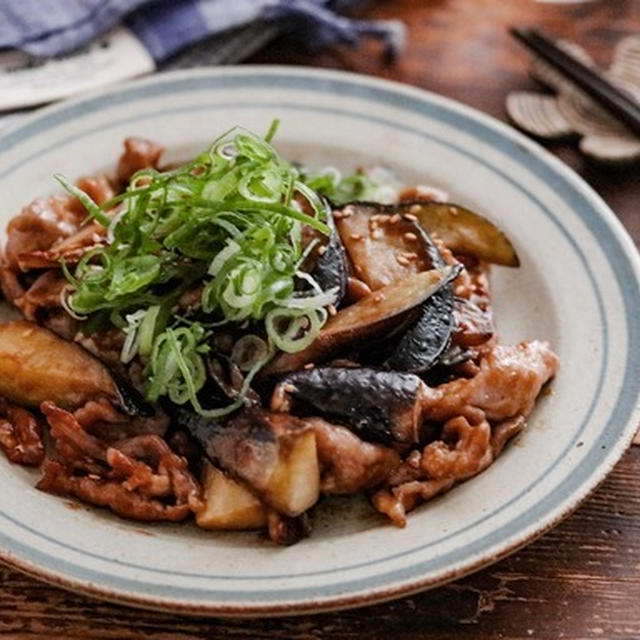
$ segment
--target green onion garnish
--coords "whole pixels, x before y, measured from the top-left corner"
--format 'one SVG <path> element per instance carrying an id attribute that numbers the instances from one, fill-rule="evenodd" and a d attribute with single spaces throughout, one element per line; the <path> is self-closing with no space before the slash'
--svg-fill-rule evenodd
<path id="1" fill-rule="evenodd" d="M 330 167 L 322 171 L 304 174 L 302 178 L 307 186 L 318 194 L 327 197 L 335 206 L 340 206 L 348 202 L 359 201 L 377 201 L 379 185 L 366 175 L 361 173 L 343 177 L 337 169 Z"/>
<path id="2" fill-rule="evenodd" d="M 252 377 L 278 349 L 293 352 L 305 348 L 315 337 L 328 317 L 325 308 L 335 300 L 335 291 L 321 291 L 310 274 L 299 271 L 305 255 L 302 230 L 305 225 L 327 236 L 326 205 L 320 194 L 347 195 L 347 183 L 329 184 L 318 178 L 306 179 L 301 170 L 280 157 L 270 143 L 279 123 L 274 121 L 264 139 L 238 127 L 216 139 L 210 148 L 187 164 L 167 172 L 147 168 L 134 174 L 126 191 L 100 206 L 61 175 L 55 178 L 86 207 L 88 220 L 94 220 L 107 228 L 107 243 L 87 253 L 74 268 L 63 265 L 69 284 L 63 306 L 78 319 L 87 318 L 82 327 L 85 331 L 114 326 L 126 333 L 121 358 L 125 364 L 138 357 L 144 365 L 146 396 L 153 402 L 166 395 L 175 404 L 189 403 L 202 415 L 221 416 L 242 405 Z M 206 361 L 213 333 L 222 325 L 231 325 L 253 336 L 234 350 L 246 373 L 244 391 L 230 406 L 208 409 L 199 395 L 207 379 Z M 186 312 L 178 305 L 182 294 L 198 291 L 200 303 Z M 358 190 L 363 191 L 362 178 L 357 178 Z"/>

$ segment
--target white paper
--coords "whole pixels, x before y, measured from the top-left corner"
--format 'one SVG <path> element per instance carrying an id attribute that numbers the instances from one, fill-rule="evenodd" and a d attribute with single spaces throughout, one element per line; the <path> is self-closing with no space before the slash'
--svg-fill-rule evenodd
<path id="1" fill-rule="evenodd" d="M 34 106 L 67 97 L 150 72 L 155 70 L 155 63 L 140 41 L 126 28 L 119 27 L 97 39 L 84 49 L 70 55 L 38 63 L 25 54 L 15 51 L 0 53 L 0 111 Z"/>

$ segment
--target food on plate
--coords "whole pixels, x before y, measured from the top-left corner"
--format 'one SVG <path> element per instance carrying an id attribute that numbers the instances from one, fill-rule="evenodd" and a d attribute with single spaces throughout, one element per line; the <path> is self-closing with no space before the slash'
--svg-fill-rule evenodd
<path id="1" fill-rule="evenodd" d="M 264 530 L 276 543 L 291 544 L 310 534 L 314 511 L 326 496 L 366 492 L 374 508 L 399 527 L 413 508 L 487 468 L 525 424 L 543 387 L 556 373 L 559 361 L 546 342 L 535 340 L 510 346 L 499 343 L 493 320 L 489 277 L 491 264 L 518 267 L 517 253 L 503 232 L 485 217 L 447 200 L 441 190 L 419 186 L 395 191 L 367 167 L 345 178 L 334 167 L 317 171 L 285 161 L 271 144 L 277 120 L 263 138 L 238 127 L 223 134 L 205 151 L 184 165 L 162 166 L 163 147 L 146 139 L 128 138 L 112 174 L 70 179 L 55 174 L 65 193 L 32 201 L 9 221 L 0 266 L 0 283 L 5 299 L 22 313 L 22 319 L 0 325 L 0 446 L 11 462 L 42 468 L 38 489 L 110 509 L 121 517 L 147 521 L 181 521 L 190 518 L 207 530 Z"/>

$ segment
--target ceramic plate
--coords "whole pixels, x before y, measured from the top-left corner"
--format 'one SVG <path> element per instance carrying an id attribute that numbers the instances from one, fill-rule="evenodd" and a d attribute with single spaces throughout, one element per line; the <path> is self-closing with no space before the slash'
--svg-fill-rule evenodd
<path id="1" fill-rule="evenodd" d="M 549 339 L 563 363 L 550 393 L 540 399 L 526 430 L 486 472 L 415 511 L 402 531 L 386 524 L 364 502 L 343 498 L 320 507 L 312 537 L 290 548 L 278 548 L 255 533 L 215 534 L 187 525 L 145 525 L 122 520 L 102 510 L 77 506 L 33 489 L 38 475 L 0 459 L 0 557 L 7 563 L 49 581 L 74 590 L 130 604 L 189 613 L 228 615 L 286 614 L 353 606 L 388 599 L 443 583 L 485 566 L 542 534 L 577 507 L 613 467 L 629 443 L 639 419 L 640 329 L 639 263 L 634 246 L 611 211 L 585 183 L 547 152 L 506 126 L 464 106 L 423 91 L 375 79 L 341 73 L 277 67 L 243 67 L 164 74 L 42 111 L 0 139 L 0 188 L 2 225 L 34 195 L 55 192 L 54 171 L 73 177 L 113 167 L 125 135 L 152 137 L 172 150 L 168 160 L 182 158 L 202 148 L 219 133 L 238 123 L 263 133 L 274 116 L 282 121 L 276 144 L 289 158 L 319 167 L 329 164 L 348 169 L 371 163 L 388 165 L 407 183 L 430 183 L 444 188 L 457 201 L 485 213 L 503 228 L 516 245 L 523 266 L 515 271 L 496 267 L 493 280 L 498 327 L 503 343 L 533 338 Z"/>

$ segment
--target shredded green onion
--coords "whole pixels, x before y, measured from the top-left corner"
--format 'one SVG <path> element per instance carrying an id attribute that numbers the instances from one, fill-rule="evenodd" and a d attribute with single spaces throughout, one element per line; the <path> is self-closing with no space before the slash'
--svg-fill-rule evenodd
<path id="1" fill-rule="evenodd" d="M 151 402 L 167 396 L 175 404 L 190 403 L 196 412 L 212 417 L 225 415 L 242 405 L 254 375 L 278 349 L 291 352 L 303 349 L 314 340 L 327 318 L 326 307 L 335 301 L 336 291 L 322 291 L 309 273 L 300 272 L 300 266 L 313 245 L 305 247 L 302 230 L 306 225 L 328 236 L 326 196 L 364 190 L 365 178 L 358 176 L 350 187 L 347 178 L 304 175 L 304 171 L 281 158 L 270 143 L 279 124 L 275 119 L 263 139 L 242 128 L 234 128 L 216 139 L 209 149 L 187 164 L 167 172 L 147 168 L 136 172 L 125 191 L 99 207 L 90 196 L 58 174 L 54 177 L 87 209 L 87 220 L 94 220 L 108 228 L 106 243 L 87 252 L 74 268 L 62 263 L 69 285 L 62 297 L 64 309 L 82 321 L 85 333 L 114 326 L 126 335 L 120 358 L 126 364 L 137 358 L 143 363 L 147 397 Z M 229 323 L 249 333 L 236 344 L 236 353 L 246 374 L 243 391 L 230 405 L 210 409 L 201 395 L 207 379 L 206 363 L 214 330 Z M 182 303 L 183 296 L 192 300 L 195 294 L 197 304 Z"/>
<path id="2" fill-rule="evenodd" d="M 269 144 L 274 137 L 280 124 L 280 120 L 276 117 L 271 123 L 269 128 L 264 139 Z"/>
<path id="3" fill-rule="evenodd" d="M 264 360 L 269 352 L 269 348 L 266 342 L 258 336 L 253 334 L 247 334 L 239 339 L 234 345 L 231 354 L 231 359 L 243 373 L 251 371 L 256 364 Z"/>
<path id="4" fill-rule="evenodd" d="M 61 174 L 55 174 L 54 177 L 67 192 L 78 199 L 82 205 L 87 211 L 88 215 L 85 222 L 94 219 L 104 226 L 108 226 L 110 222 L 109 217 L 103 213 L 99 205 L 85 192 L 76 186 Z"/>
<path id="5" fill-rule="evenodd" d="M 126 336 L 121 352 L 121 361 L 128 364 L 135 356 L 139 349 L 140 335 L 140 326 L 148 311 L 140 310 L 126 316 L 127 325 L 123 330 Z"/>
<path id="6" fill-rule="evenodd" d="M 329 167 L 321 171 L 314 173 L 310 172 L 302 175 L 302 179 L 310 190 L 329 199 L 334 205 L 339 206 L 351 201 L 376 201 L 379 187 L 377 183 L 363 173 L 358 173 L 345 177 L 335 168 Z"/>
<path id="7" fill-rule="evenodd" d="M 267 314 L 265 321 L 266 331 L 271 342 L 276 348 L 289 353 L 293 353 L 303 350 L 312 343 L 320 329 L 326 321 L 328 314 L 324 308 L 306 309 L 281 309 L 274 309 Z"/>

